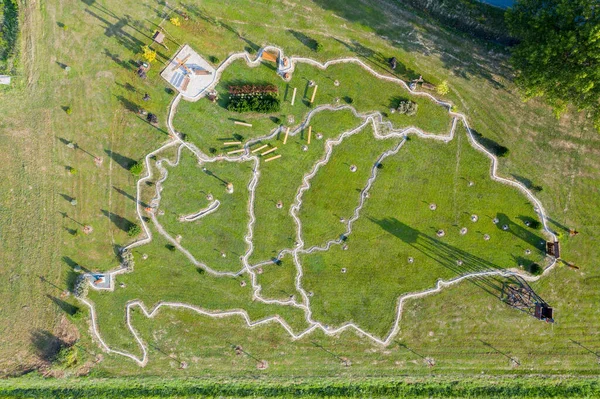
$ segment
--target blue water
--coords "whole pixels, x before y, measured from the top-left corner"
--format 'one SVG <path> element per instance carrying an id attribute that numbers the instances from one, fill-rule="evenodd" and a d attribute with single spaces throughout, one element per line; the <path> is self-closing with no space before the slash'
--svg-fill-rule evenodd
<path id="1" fill-rule="evenodd" d="M 481 1 L 488 4 L 498 7 L 504 8 L 508 8 L 514 4 L 514 0 L 479 0 Z"/>

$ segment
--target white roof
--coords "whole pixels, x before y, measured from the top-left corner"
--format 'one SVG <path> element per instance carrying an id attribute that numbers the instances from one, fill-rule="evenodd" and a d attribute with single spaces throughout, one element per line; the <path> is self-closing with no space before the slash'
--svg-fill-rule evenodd
<path id="1" fill-rule="evenodd" d="M 161 73 L 161 76 L 183 95 L 184 98 L 191 100 L 197 99 L 200 94 L 215 81 L 215 69 L 188 45 L 186 44 L 171 60 Z M 177 69 L 177 65 L 185 59 L 185 67 L 182 66 Z"/>
<path id="2" fill-rule="evenodd" d="M 11 81 L 11 77 L 6 75 L 0 75 L 0 84 L 2 84 L 9 85 Z"/>

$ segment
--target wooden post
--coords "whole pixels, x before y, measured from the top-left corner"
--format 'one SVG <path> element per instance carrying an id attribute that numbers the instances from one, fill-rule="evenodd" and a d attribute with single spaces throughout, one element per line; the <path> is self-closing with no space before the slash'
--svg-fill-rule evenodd
<path id="1" fill-rule="evenodd" d="M 289 132 L 290 131 L 290 127 L 288 127 L 286 131 L 283 143 L 285 145 L 287 141 Z"/>
<path id="2" fill-rule="evenodd" d="M 231 142 L 224 142 L 223 145 L 239 145 L 243 142 L 238 141 L 235 141 Z"/>
<path id="3" fill-rule="evenodd" d="M 278 147 L 273 147 L 275 148 L 272 148 L 268 150 L 263 153 L 261 153 L 261 156 L 264 156 L 277 150 Z"/>
<path id="4" fill-rule="evenodd" d="M 319 85 L 315 85 L 311 99 L 310 103 L 312 104 L 314 101 L 316 94 L 318 86 Z"/>
<path id="5" fill-rule="evenodd" d="M 292 101 L 291 99 L 291 103 L 292 107 L 294 105 L 297 89 L 298 88 L 294 88 L 293 92 Z"/>
<path id="6" fill-rule="evenodd" d="M 240 149 L 236 150 L 227 152 L 227 154 L 233 154 L 240 153 L 245 151 L 245 149 Z"/>
<path id="7" fill-rule="evenodd" d="M 266 144 L 264 145 L 253 150 L 252 149 L 252 153 L 255 153 L 269 146 Z"/>
<path id="8" fill-rule="evenodd" d="M 252 127 L 252 124 L 244 122 L 236 121 L 234 121 L 234 124 L 248 127 Z"/>
<path id="9" fill-rule="evenodd" d="M 278 155 L 276 155 L 272 157 L 265 159 L 265 162 L 269 162 L 276 159 L 280 158 L 282 155 L 280 154 Z"/>
<path id="10" fill-rule="evenodd" d="M 310 144 L 311 142 L 312 130 L 312 126 L 309 126 L 308 133 L 308 137 L 307 144 Z"/>

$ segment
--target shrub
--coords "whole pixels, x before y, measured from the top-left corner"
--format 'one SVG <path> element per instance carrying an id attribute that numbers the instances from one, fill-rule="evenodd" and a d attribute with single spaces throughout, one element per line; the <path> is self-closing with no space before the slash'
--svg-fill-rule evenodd
<path id="1" fill-rule="evenodd" d="M 535 263 L 532 263 L 528 268 L 528 272 L 533 275 L 536 276 L 541 275 L 543 271 L 543 269 L 539 264 Z"/>
<path id="2" fill-rule="evenodd" d="M 134 223 L 130 225 L 128 230 L 127 233 L 129 237 L 133 237 L 139 235 L 141 232 L 141 227 L 137 224 Z"/>
<path id="3" fill-rule="evenodd" d="M 210 62 L 214 64 L 218 64 L 220 61 L 218 57 L 214 56 L 210 56 L 209 59 Z"/>
<path id="4" fill-rule="evenodd" d="M 216 154 L 217 150 L 216 148 L 212 147 L 209 148 L 209 153 L 212 154 Z"/>
<path id="5" fill-rule="evenodd" d="M 346 96 L 345 95 L 344 100 L 347 104 L 352 104 L 353 102 L 353 98 L 348 96 Z"/>
<path id="6" fill-rule="evenodd" d="M 248 95 L 230 96 L 227 108 L 229 111 L 240 112 L 252 112 L 267 113 L 278 112 L 280 109 L 280 100 L 273 95 L 269 94 L 260 94 L 258 95 Z"/>
<path id="7" fill-rule="evenodd" d="M 142 51 L 143 53 L 142 55 L 145 60 L 149 62 L 147 63 L 151 63 L 156 60 L 157 53 L 148 46 L 146 45 L 142 47 Z"/>
<path id="8" fill-rule="evenodd" d="M 56 357 L 55 362 L 64 368 L 68 368 L 72 367 L 76 365 L 78 361 L 78 352 L 77 347 L 73 346 L 68 347 L 66 346 L 61 348 Z"/>
<path id="9" fill-rule="evenodd" d="M 323 50 L 323 46 L 322 43 L 318 42 L 317 41 L 314 48 L 316 52 L 321 52 Z"/>
<path id="10" fill-rule="evenodd" d="M 400 114 L 405 114 L 409 116 L 413 116 L 417 113 L 418 109 L 418 104 L 412 101 L 408 100 L 404 101 L 400 101 L 396 111 Z"/>
<path id="11" fill-rule="evenodd" d="M 509 151 L 510 150 L 506 147 L 498 144 L 498 145 L 494 147 L 493 152 L 496 156 L 501 157 L 505 157 L 508 155 Z"/>
<path id="12" fill-rule="evenodd" d="M 243 141 L 244 139 L 244 138 L 241 134 L 237 133 L 235 133 L 234 132 L 233 137 L 236 141 Z"/>
<path id="13" fill-rule="evenodd" d="M 69 169 L 69 173 L 72 175 L 76 175 L 78 172 L 79 171 L 75 168 L 71 167 Z"/>
<path id="14" fill-rule="evenodd" d="M 169 251 L 173 252 L 177 249 L 176 248 L 174 245 L 170 244 L 166 244 L 165 246 Z"/>
<path id="15" fill-rule="evenodd" d="M 130 166 L 129 170 L 133 176 L 137 177 L 140 176 L 143 170 L 143 166 L 141 163 L 137 162 Z"/>
<path id="16" fill-rule="evenodd" d="M 71 113 L 72 115 L 72 110 L 70 106 L 67 106 L 65 109 L 66 114 L 70 115 Z"/>
<path id="17" fill-rule="evenodd" d="M 437 86 L 437 93 L 441 95 L 445 95 L 449 93 L 449 86 L 447 81 L 445 79 L 441 84 Z"/>

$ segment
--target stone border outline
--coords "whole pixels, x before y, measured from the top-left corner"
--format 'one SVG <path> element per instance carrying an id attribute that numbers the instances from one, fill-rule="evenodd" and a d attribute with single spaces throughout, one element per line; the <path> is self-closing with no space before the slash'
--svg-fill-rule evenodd
<path id="1" fill-rule="evenodd" d="M 213 311 L 180 302 L 160 302 L 149 311 L 140 300 L 129 301 L 126 306 L 126 320 L 128 328 L 141 348 L 142 356 L 138 357 L 130 353 L 110 348 L 99 333 L 94 305 L 85 297 L 78 298 L 90 308 L 92 334 L 106 352 L 118 354 L 134 360 L 139 366 L 145 366 L 148 361 L 147 347 L 131 323 L 131 309 L 138 305 L 146 317 L 153 318 L 162 307 L 183 308 L 211 317 L 242 316 L 249 328 L 268 323 L 275 322 L 281 325 L 293 339 L 299 339 L 318 328 L 330 336 L 351 328 L 380 345 L 388 345 L 398 332 L 404 303 L 407 299 L 420 298 L 440 291 L 444 288 L 458 283 L 466 279 L 492 275 L 505 277 L 518 276 L 529 282 L 536 281 L 550 272 L 557 265 L 557 259 L 553 258 L 551 264 L 537 277 L 507 270 L 470 273 L 448 280 L 439 279 L 434 288 L 405 294 L 398 297 L 394 322 L 391 331 L 382 339 L 362 329 L 354 323 L 347 322 L 336 328 L 332 328 L 312 319 L 309 298 L 301 285 L 303 273 L 298 254 L 327 249 L 332 245 L 340 243 L 335 240 L 329 241 L 325 247 L 314 247 L 304 250 L 301 232 L 301 223 L 296 213 L 300 207 L 302 193 L 310 187 L 309 179 L 315 175 L 320 163 L 325 164 L 330 157 L 334 146 L 330 146 L 325 158 L 314 165 L 312 172 L 305 176 L 290 212 L 296 222 L 299 243 L 294 250 L 283 249 L 277 257 L 292 253 L 297 270 L 295 284 L 304 299 L 300 304 L 293 300 L 285 301 L 264 299 L 259 295 L 261 286 L 256 283 L 256 276 L 253 269 L 273 262 L 264 262 L 252 266 L 247 263 L 252 250 L 252 227 L 255 221 L 253 210 L 254 192 L 258 178 L 258 157 L 249 156 L 249 145 L 256 141 L 271 138 L 281 130 L 281 126 L 267 136 L 249 141 L 244 147 L 246 151 L 243 155 L 236 157 L 221 156 L 212 158 L 206 157 L 195 145 L 183 141 L 173 126 L 173 119 L 178 104 L 183 96 L 179 93 L 170 104 L 167 123 L 172 141 L 146 155 L 145 159 L 147 175 L 137 181 L 137 211 L 146 237 L 132 243 L 121 249 L 125 251 L 152 241 L 152 233 L 144 221 L 140 203 L 141 185 L 152 177 L 151 158 L 166 149 L 179 144 L 176 163 L 164 158 L 157 162 L 166 162 L 171 166 L 177 166 L 183 147 L 189 148 L 201 161 L 212 162 L 222 160 L 237 162 L 255 160 L 255 172 L 248 186 L 251 191 L 251 199 L 249 203 L 249 233 L 244 237 L 250 248 L 243 257 L 244 267 L 237 273 L 212 271 L 216 275 L 237 276 L 247 272 L 251 275 L 254 298 L 268 304 L 291 305 L 305 310 L 306 321 L 311 325 L 297 335 L 279 314 L 252 321 L 245 310 Z M 363 115 L 364 120 L 357 131 L 363 128 L 369 121 L 373 124 L 375 137 L 382 139 L 394 136 L 404 138 L 393 150 L 387 150 L 380 156 L 379 161 L 398 152 L 406 140 L 406 136 L 411 133 L 427 138 L 448 142 L 453 139 L 457 123 L 460 119 L 467 131 L 470 144 L 490 159 L 490 179 L 515 187 L 529 199 L 542 223 L 544 232 L 556 242 L 557 236 L 548 227 L 546 212 L 541 203 L 526 186 L 519 182 L 497 175 L 498 158 L 482 146 L 475 138 L 465 115 L 452 111 L 450 103 L 439 100 L 429 93 L 416 91 L 401 79 L 379 73 L 359 59 L 354 57 L 340 58 L 321 63 L 310 58 L 290 57 L 288 67 L 284 69 L 281 61 L 278 67 L 278 74 L 293 72 L 296 62 L 305 63 L 324 69 L 337 63 L 356 63 L 377 78 L 401 85 L 412 95 L 425 96 L 437 104 L 445 107 L 453 118 L 450 134 L 446 136 L 428 134 L 415 127 L 394 130 L 390 121 L 383 122 L 383 116 L 378 112 Z M 197 101 L 216 85 L 224 69 L 237 59 L 245 59 L 249 67 L 260 65 L 262 52 L 272 49 L 280 51 L 280 60 L 284 57 L 282 49 L 268 45 L 258 52 L 254 61 L 247 52 L 233 53 L 215 71 L 212 83 L 195 97 L 186 100 Z M 367 192 L 378 173 L 373 170 L 361 195 L 361 200 L 348 224 L 350 234 L 352 222 L 358 218 Z M 336 110 L 348 107 L 357 117 L 361 115 L 351 106 L 333 107 L 325 104 L 310 111 L 305 120 L 293 133 L 302 129 L 314 113 L 324 109 Z M 122 266 L 106 273 L 110 279 L 110 290 L 114 290 L 114 276 L 128 271 L 128 267 Z M 389 127 L 391 134 L 378 136 L 377 125 Z M 163 174 L 157 184 L 157 194 L 160 201 L 159 183 L 166 179 L 168 172 L 162 167 Z M 354 133 L 344 132 L 338 139 L 340 143 L 344 134 L 350 135 Z M 185 249 L 179 245 L 178 249 L 185 253 Z M 156 223 L 154 214 L 151 219 Z"/>

